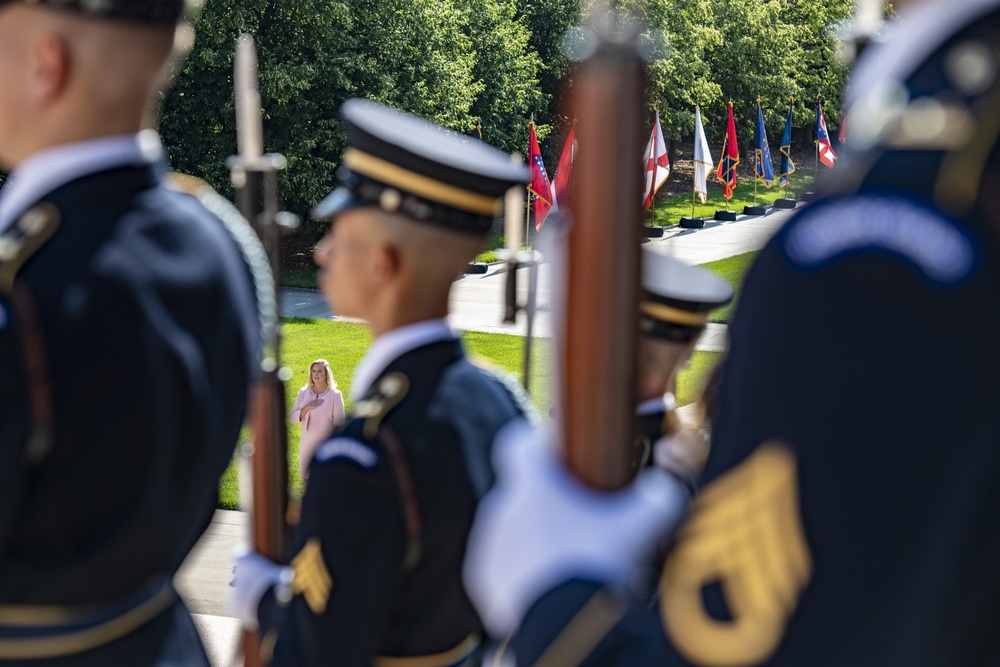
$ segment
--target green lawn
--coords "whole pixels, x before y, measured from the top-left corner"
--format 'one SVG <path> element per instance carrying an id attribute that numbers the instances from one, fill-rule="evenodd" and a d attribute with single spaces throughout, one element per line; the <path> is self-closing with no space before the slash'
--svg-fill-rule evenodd
<path id="1" fill-rule="evenodd" d="M 703 264 L 699 266 L 715 273 L 727 281 L 734 289 L 734 298 L 730 303 L 710 313 L 710 322 L 728 323 L 739 297 L 745 275 L 757 255 L 758 250 Z"/>
<path id="2" fill-rule="evenodd" d="M 329 361 L 339 389 L 344 393 L 346 408 L 351 410 L 350 385 L 354 370 L 370 343 L 370 334 L 365 326 L 355 323 L 295 318 L 283 319 L 282 332 L 283 363 L 293 371 L 292 379 L 286 384 L 286 407 L 290 410 L 298 391 L 305 384 L 308 365 L 318 357 Z M 524 352 L 524 338 L 516 335 L 464 332 L 463 341 L 471 356 L 478 362 L 512 374 L 518 380 L 522 379 Z M 538 338 L 533 346 L 530 391 L 531 398 L 543 417 L 548 414 L 553 398 L 553 380 L 549 363 L 550 340 Z M 680 374 L 678 382 L 678 400 L 681 405 L 689 403 L 696 398 L 703 383 L 722 354 L 698 351 L 694 356 L 689 367 Z M 293 494 L 300 495 L 304 484 L 298 473 L 299 427 L 291 424 L 289 430 L 289 452 L 290 486 Z M 220 508 L 237 509 L 239 496 L 235 465 L 230 465 L 220 483 Z M 245 430 L 243 437 L 249 437 Z"/>
<path id="3" fill-rule="evenodd" d="M 682 217 L 690 217 L 692 212 L 692 204 L 691 191 L 667 197 L 658 197 L 654 203 L 652 212 L 647 212 L 645 219 L 648 224 L 662 226 L 676 225 Z M 715 188 L 710 184 L 707 203 L 703 205 L 696 198 L 694 210 L 695 217 L 712 218 L 717 210 L 726 209 L 726 203 L 721 187 Z M 754 205 L 754 185 L 752 181 L 740 181 L 737 185 L 733 198 L 729 202 L 728 209 L 742 213 L 745 205 Z M 776 184 L 769 189 L 758 183 L 757 190 L 757 205 L 771 204 L 776 199 L 785 197 L 785 188 Z M 804 192 L 811 186 L 812 175 L 796 175 L 792 177 L 792 185 L 791 196 Z"/>

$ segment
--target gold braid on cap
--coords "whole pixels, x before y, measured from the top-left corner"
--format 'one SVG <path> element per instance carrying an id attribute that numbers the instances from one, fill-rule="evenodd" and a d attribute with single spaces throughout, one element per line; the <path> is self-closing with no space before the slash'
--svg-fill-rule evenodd
<path id="1" fill-rule="evenodd" d="M 693 312 L 665 305 L 660 303 L 648 301 L 645 301 L 640 304 L 640 311 L 645 314 L 656 319 L 676 324 L 692 326 L 704 326 L 708 321 L 708 312 Z"/>
<path id="2" fill-rule="evenodd" d="M 343 163 L 353 171 L 420 197 L 458 209 L 482 215 L 491 216 L 496 214 L 499 198 L 489 195 L 485 195 L 445 183 L 407 169 L 354 148 L 348 148 L 344 154 Z"/>

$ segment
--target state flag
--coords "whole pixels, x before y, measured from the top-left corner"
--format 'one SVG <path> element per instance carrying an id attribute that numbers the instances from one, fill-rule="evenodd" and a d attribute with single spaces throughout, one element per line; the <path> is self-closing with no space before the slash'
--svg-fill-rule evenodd
<path id="1" fill-rule="evenodd" d="M 722 155 L 716 171 L 716 177 L 724 186 L 723 196 L 728 200 L 732 198 L 737 182 L 737 166 L 740 161 L 737 143 L 732 102 L 728 102 L 728 110 L 727 127 L 722 151 Z"/>
<path id="2" fill-rule="evenodd" d="M 551 186 L 544 165 L 536 137 L 535 124 L 531 121 L 529 137 L 529 161 L 531 180 L 527 188 L 534 198 L 535 224 L 536 231 L 540 229 L 544 222 L 552 203 Z"/>
<path id="3" fill-rule="evenodd" d="M 817 118 L 816 125 L 816 138 L 814 142 L 817 147 L 819 161 L 828 167 L 832 169 L 837 158 L 836 154 L 831 144 L 824 117 L 822 106 L 821 97 L 817 94 L 816 103 Z"/>
<path id="4" fill-rule="evenodd" d="M 790 156 L 791 137 L 793 118 L 793 104 L 794 98 L 791 98 L 788 108 L 788 113 L 779 149 L 781 154 L 780 169 L 780 177 L 779 184 L 784 186 L 789 184 L 789 176 L 796 171 L 796 167 Z"/>
<path id="5" fill-rule="evenodd" d="M 755 176 L 760 179 L 767 188 L 770 188 L 774 182 L 773 166 L 766 133 L 760 100 L 758 98 L 757 103 L 757 115 L 755 131 Z"/>
<path id="6" fill-rule="evenodd" d="M 643 193 L 643 202 L 644 210 L 648 210 L 657 191 L 668 178 L 670 171 L 670 164 L 660 123 L 658 112 L 656 112 L 655 123 L 643 157 L 645 172 L 645 181 Z"/>

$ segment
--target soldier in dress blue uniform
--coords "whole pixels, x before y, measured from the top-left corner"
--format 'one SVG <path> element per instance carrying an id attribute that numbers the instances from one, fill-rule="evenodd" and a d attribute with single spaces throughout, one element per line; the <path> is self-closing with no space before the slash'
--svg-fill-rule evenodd
<path id="1" fill-rule="evenodd" d="M 257 363 L 261 338 L 251 277 L 240 249 L 227 227 L 192 196 L 167 187 L 163 152 L 155 133 L 140 130 L 172 43 L 183 3 L 176 0 L 109 0 L 101 2 L 2 1 L 0 12 L 0 166 L 11 173 L 0 194 L 0 663 L 41 665 L 209 665 L 191 618 L 172 587 L 171 579 L 211 519 L 217 504 L 218 480 L 232 456 L 245 413 L 249 383 Z"/>
<path id="2" fill-rule="evenodd" d="M 513 390 L 467 360 L 459 340 L 446 323 L 450 285 L 484 245 L 506 190 L 527 181 L 527 169 L 502 152 L 372 102 L 352 99 L 341 108 L 350 142 L 337 175 L 342 185 L 316 208 L 318 217 L 333 217 L 333 229 L 316 250 L 323 292 L 338 315 L 365 319 L 375 340 L 355 372 L 351 390 L 355 403 L 344 427 L 318 448 L 312 460 L 289 567 L 280 567 L 253 553 L 238 559 L 232 608 L 251 628 L 260 625 L 265 653 L 273 646 L 274 665 L 423 665 L 434 667 L 478 664 L 482 626 L 461 585 L 460 572 L 466 537 L 477 502 L 493 482 L 488 448 L 499 428 L 524 412 Z"/>
<path id="3" fill-rule="evenodd" d="M 797 214 L 767 245 L 750 271 L 731 328 L 732 345 L 720 379 L 712 448 L 698 495 L 673 538 L 655 605 L 634 607 L 627 590 L 631 574 L 656 536 L 649 525 L 666 529 L 682 520 L 676 499 L 660 493 L 671 482 L 647 477 L 616 500 L 582 494 L 549 512 L 520 513 L 510 498 L 534 498 L 555 484 L 530 473 L 534 449 L 497 446 L 497 496 L 485 498 L 470 540 L 467 582 L 488 626 L 500 632 L 521 626 L 513 643 L 520 665 L 1000 665 L 1000 416 L 1000 199 L 1000 2 L 972 0 L 962 3 L 927 2 L 905 13 L 884 46 L 870 47 L 853 78 L 851 154 L 820 200 Z M 625 545 L 602 551 L 584 539 L 600 521 L 606 541 Z M 558 547 L 542 537 L 565 525 Z"/>
<path id="4" fill-rule="evenodd" d="M 699 336 L 704 332 L 711 311 L 729 302 L 733 296 L 733 288 L 721 278 L 702 268 L 688 265 L 675 258 L 644 248 L 642 255 L 642 296 L 639 306 L 640 339 L 638 349 L 636 431 L 634 466 L 638 469 L 652 464 L 670 472 L 689 485 L 692 490 L 707 456 L 708 447 L 698 425 L 682 425 L 677 413 L 677 402 L 674 393 L 678 373 L 690 359 Z"/>

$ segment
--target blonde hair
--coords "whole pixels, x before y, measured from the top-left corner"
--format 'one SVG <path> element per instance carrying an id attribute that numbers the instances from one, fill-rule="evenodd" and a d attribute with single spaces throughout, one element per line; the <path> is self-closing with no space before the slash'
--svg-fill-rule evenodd
<path id="1" fill-rule="evenodd" d="M 328 361 L 324 359 L 318 359 L 309 364 L 307 375 L 307 382 L 303 389 L 307 388 L 315 392 L 311 373 L 315 365 L 322 364 L 325 372 L 328 388 L 333 390 L 337 390 L 337 385 L 332 373 L 330 365 Z"/>

